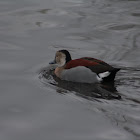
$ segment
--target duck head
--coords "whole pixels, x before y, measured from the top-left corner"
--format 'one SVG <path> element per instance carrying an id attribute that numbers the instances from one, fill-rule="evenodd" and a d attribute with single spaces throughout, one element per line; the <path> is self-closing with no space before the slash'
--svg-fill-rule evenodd
<path id="1" fill-rule="evenodd" d="M 71 60 L 71 56 L 69 52 L 66 50 L 60 50 L 56 52 L 54 61 L 53 61 L 48 64 L 55 64 L 59 67 L 61 67 L 65 65 L 65 64 Z"/>

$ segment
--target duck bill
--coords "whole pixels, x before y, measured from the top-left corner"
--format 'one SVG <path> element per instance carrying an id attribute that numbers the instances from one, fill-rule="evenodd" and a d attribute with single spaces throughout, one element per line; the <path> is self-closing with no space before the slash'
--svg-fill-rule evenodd
<path id="1" fill-rule="evenodd" d="M 50 64 L 56 64 L 56 61 L 54 60 L 50 62 L 48 63 Z"/>

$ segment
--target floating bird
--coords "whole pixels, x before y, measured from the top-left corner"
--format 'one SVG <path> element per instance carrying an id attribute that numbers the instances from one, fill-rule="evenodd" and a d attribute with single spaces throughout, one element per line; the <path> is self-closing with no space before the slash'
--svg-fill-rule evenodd
<path id="1" fill-rule="evenodd" d="M 74 82 L 87 83 L 107 82 L 114 81 L 114 80 L 116 73 L 121 69 L 119 68 L 115 68 L 105 62 L 94 58 L 88 57 L 84 57 L 77 59 L 72 60 L 71 57 L 70 53 L 66 50 L 60 50 L 56 52 L 55 58 L 53 62 L 50 62 L 51 65 L 55 64 L 56 66 L 54 73 L 56 76 L 62 80 L 70 81 Z"/>

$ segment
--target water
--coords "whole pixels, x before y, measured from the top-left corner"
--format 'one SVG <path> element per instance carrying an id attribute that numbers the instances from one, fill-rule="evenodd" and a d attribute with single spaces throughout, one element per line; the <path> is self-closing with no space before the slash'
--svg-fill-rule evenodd
<path id="1" fill-rule="evenodd" d="M 140 0 L 49 0 L 0 0 L 0 82 L 0 97 L 0 139 L 3 140 L 54 140 L 117 140 L 139 140 L 140 138 L 140 79 L 140 20 Z M 85 56 L 89 56 L 104 60 L 109 63 L 122 69 L 117 75 L 113 89 L 109 89 L 102 87 L 104 85 L 82 85 L 62 82 L 49 75 L 47 78 L 40 78 L 39 72 L 54 58 L 55 52 L 60 49 L 65 49 L 69 50 L 73 58 L 77 58 Z"/>

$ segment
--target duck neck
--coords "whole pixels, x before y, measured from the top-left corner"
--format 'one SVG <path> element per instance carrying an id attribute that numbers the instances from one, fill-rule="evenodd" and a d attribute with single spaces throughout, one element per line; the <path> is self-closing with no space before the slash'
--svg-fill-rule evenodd
<path id="1" fill-rule="evenodd" d="M 62 71 L 65 69 L 65 65 L 61 67 L 57 67 L 54 72 L 56 76 L 60 78 L 61 76 Z"/>

